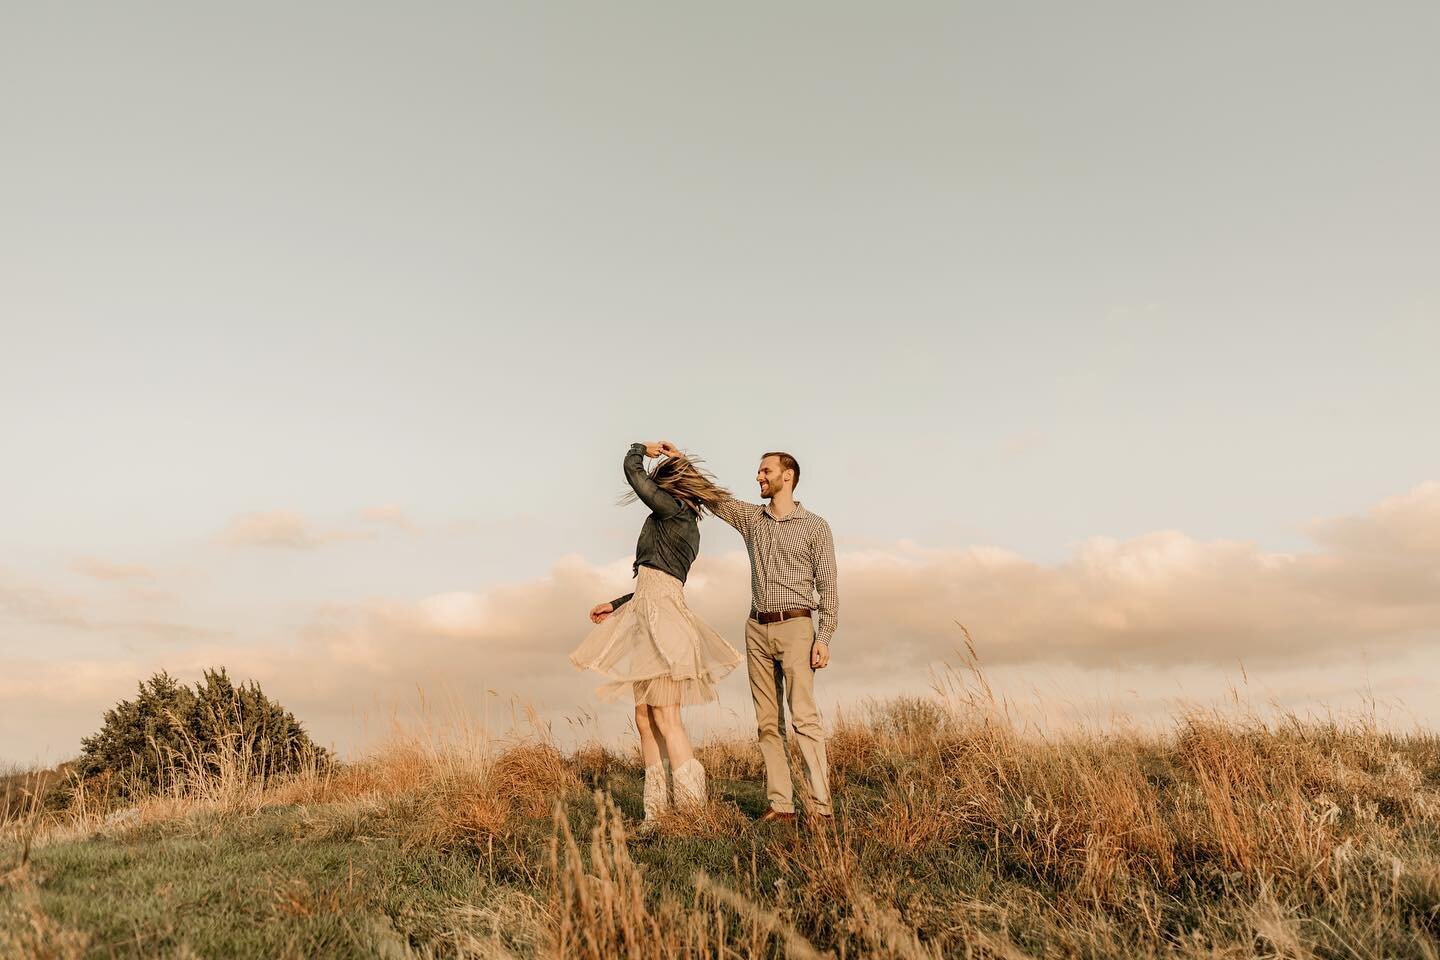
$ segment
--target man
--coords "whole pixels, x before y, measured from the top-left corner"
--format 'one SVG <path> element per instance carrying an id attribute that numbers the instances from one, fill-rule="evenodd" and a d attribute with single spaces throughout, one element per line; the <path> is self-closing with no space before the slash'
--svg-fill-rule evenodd
<path id="1" fill-rule="evenodd" d="M 801 473 L 797 460 L 786 452 L 764 453 L 756 475 L 760 496 L 770 502 L 763 506 L 730 498 L 713 505 L 713 513 L 735 528 L 745 540 L 751 564 L 752 610 L 746 626 L 746 649 L 750 686 L 757 719 L 759 743 L 765 765 L 769 807 L 761 822 L 793 821 L 795 817 L 792 782 L 785 743 L 781 736 L 781 676 L 794 734 L 805 765 L 809 813 L 828 821 L 832 814 L 825 741 L 814 693 L 814 672 L 827 666 L 837 621 L 837 578 L 832 534 L 827 522 L 792 497 Z M 660 449 L 669 457 L 680 453 L 667 440 Z"/>

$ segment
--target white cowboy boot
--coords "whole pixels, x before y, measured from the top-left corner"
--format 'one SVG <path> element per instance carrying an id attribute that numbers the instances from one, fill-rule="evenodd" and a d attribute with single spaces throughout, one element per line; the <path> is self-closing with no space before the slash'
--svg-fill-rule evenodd
<path id="1" fill-rule="evenodd" d="M 671 803 L 670 790 L 665 766 L 661 764 L 646 767 L 643 791 L 644 820 L 638 832 L 650 832 L 657 826 L 661 815 L 669 809 Z"/>
<path id="2" fill-rule="evenodd" d="M 677 806 L 704 805 L 707 792 L 706 773 L 698 758 L 693 758 L 674 769 L 674 801 Z"/>

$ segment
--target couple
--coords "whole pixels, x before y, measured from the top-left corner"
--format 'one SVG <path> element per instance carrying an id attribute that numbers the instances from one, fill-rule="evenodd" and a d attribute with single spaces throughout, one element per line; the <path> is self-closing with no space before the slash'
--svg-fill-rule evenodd
<path id="1" fill-rule="evenodd" d="M 680 706 L 716 700 L 715 683 L 740 663 L 740 653 L 688 608 L 682 586 L 699 550 L 699 521 L 707 512 L 725 521 L 743 536 L 750 559 L 752 597 L 745 652 L 770 805 L 761 822 L 794 821 L 793 789 L 782 731 L 782 688 L 806 770 L 810 813 L 827 823 L 832 814 L 824 736 L 814 696 L 814 671 L 829 664 L 829 645 L 836 626 L 836 569 L 832 536 L 827 523 L 792 497 L 800 475 L 799 463 L 785 452 L 763 454 L 756 477 L 765 506 L 737 500 L 698 465 L 668 441 L 632 444 L 624 459 L 624 473 L 631 489 L 624 502 L 638 499 L 650 509 L 639 536 L 634 564 L 635 592 L 592 608 L 590 619 L 597 625 L 570 657 L 577 667 L 596 670 L 608 679 L 596 692 L 610 701 L 632 692 L 644 766 L 644 828 L 649 831 L 672 804 L 704 803 L 707 778 L 682 724 Z M 648 473 L 643 466 L 646 455 L 655 461 Z"/>

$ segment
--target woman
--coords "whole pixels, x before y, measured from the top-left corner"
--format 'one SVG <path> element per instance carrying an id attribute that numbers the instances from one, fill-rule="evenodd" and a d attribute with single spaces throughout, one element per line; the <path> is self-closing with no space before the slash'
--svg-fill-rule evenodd
<path id="1" fill-rule="evenodd" d="M 639 535 L 634 564 L 635 592 L 592 608 L 589 619 L 597 625 L 570 657 L 578 668 L 596 670 L 608 679 L 596 692 L 602 699 L 613 700 L 632 692 L 645 767 L 644 816 L 650 830 L 672 800 L 666 769 L 673 771 L 675 802 L 687 804 L 704 802 L 707 778 L 681 722 L 680 706 L 716 700 L 715 682 L 739 665 L 742 655 L 688 608 L 682 587 L 699 548 L 698 520 L 717 502 L 730 495 L 684 455 L 661 458 L 647 475 L 642 457 L 660 458 L 661 444 L 633 443 L 624 458 L 624 474 L 632 490 L 621 502 L 639 500 L 651 509 Z"/>

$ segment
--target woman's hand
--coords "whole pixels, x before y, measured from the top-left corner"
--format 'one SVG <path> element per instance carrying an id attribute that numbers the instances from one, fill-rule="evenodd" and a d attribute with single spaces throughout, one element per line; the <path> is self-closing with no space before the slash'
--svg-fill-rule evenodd
<path id="1" fill-rule="evenodd" d="M 605 602 L 597 605 L 591 610 L 589 616 L 592 622 L 597 624 L 602 622 L 610 616 L 613 612 L 613 605 L 609 602 Z"/>

